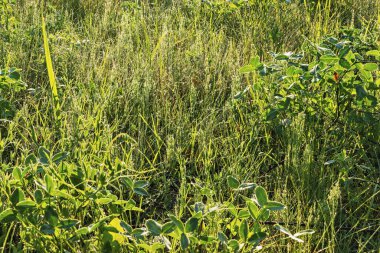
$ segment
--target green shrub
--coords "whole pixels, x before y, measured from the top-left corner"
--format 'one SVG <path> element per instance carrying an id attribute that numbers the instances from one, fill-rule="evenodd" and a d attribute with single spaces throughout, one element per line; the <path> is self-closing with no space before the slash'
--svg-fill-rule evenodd
<path id="1" fill-rule="evenodd" d="M 266 120 L 277 122 L 274 124 L 290 124 L 295 117 L 301 114 L 305 116 L 305 121 L 314 124 L 318 124 L 324 128 L 331 128 L 341 122 L 348 122 L 353 128 L 366 136 L 374 138 L 379 135 L 379 106 L 377 97 L 380 87 L 380 81 L 378 74 L 380 59 L 380 52 L 375 41 L 364 41 L 361 37 L 362 32 L 358 30 L 347 29 L 342 31 L 339 37 L 325 37 L 319 45 L 308 41 L 305 47 L 306 51 L 300 54 L 291 52 L 281 53 L 271 53 L 273 60 L 270 64 L 263 64 L 258 57 L 253 58 L 249 64 L 241 68 L 240 73 L 247 73 L 256 72 L 261 76 L 266 78 L 256 83 L 255 88 L 261 90 L 268 87 L 275 95 L 269 99 L 267 106 Z M 264 84 L 268 79 L 268 75 L 274 81 L 270 84 Z M 237 98 L 245 100 L 241 92 Z"/>

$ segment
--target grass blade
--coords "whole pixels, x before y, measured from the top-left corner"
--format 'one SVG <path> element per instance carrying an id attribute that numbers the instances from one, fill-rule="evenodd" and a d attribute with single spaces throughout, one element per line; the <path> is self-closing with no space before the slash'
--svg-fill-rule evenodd
<path id="1" fill-rule="evenodd" d="M 44 17 L 42 17 L 42 29 L 44 45 L 44 48 L 46 60 L 47 69 L 48 71 L 49 81 L 51 89 L 54 102 L 54 108 L 55 112 L 57 112 L 58 106 L 58 91 L 54 72 L 53 67 L 52 61 L 50 53 L 48 38 L 46 30 L 46 26 Z"/>

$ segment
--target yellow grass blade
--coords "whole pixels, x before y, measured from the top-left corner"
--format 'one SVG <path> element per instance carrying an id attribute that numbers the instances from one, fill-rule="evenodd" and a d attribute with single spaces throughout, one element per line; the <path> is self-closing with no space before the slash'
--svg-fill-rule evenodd
<path id="1" fill-rule="evenodd" d="M 44 49 L 46 58 L 46 62 L 48 73 L 50 85 L 52 93 L 54 100 L 54 102 L 58 101 L 58 93 L 56 81 L 53 68 L 50 52 L 47 35 L 45 21 L 43 17 L 42 18 L 42 28 L 44 44 Z"/>

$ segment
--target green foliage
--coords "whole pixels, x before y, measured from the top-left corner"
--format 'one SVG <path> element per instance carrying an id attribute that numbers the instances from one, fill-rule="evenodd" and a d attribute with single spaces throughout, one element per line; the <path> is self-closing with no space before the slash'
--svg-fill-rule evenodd
<path id="1" fill-rule="evenodd" d="M 378 124 L 377 113 L 379 109 L 378 100 L 378 91 L 380 87 L 380 80 L 377 75 L 380 62 L 380 52 L 375 42 L 371 41 L 365 41 L 360 37 L 361 31 L 349 29 L 341 32 L 339 38 L 331 37 L 325 37 L 319 45 L 308 42 L 305 54 L 313 61 L 303 62 L 304 55 L 290 52 L 280 54 L 272 53 L 273 62 L 269 64 L 262 64 L 257 56 L 249 64 L 240 69 L 241 73 L 257 72 L 262 76 L 273 76 L 273 81 L 270 87 L 275 95 L 270 99 L 266 115 L 266 121 L 276 120 L 290 124 L 296 115 L 304 114 L 306 121 L 322 124 L 330 120 L 334 123 L 347 121 L 355 124 L 360 122 L 358 131 L 368 131 L 369 129 L 363 126 L 369 124 Z M 374 136 L 379 132 L 370 132 L 369 135 Z M 370 131 L 377 131 L 377 127 L 372 127 Z"/>
<path id="2" fill-rule="evenodd" d="M 0 252 L 252 252 L 260 249 L 264 252 L 377 252 L 379 246 L 379 186 L 379 135 L 378 46 L 379 2 L 371 0 L 297 1 L 276 0 L 142 1 L 81 0 L 23 1 L 0 0 L 0 65 L 2 75 L 0 134 Z M 52 96 L 59 106 L 52 107 Z M 29 88 L 25 93 L 23 80 Z M 42 26 L 42 15 L 47 25 Z"/>
<path id="3" fill-rule="evenodd" d="M 65 152 L 60 152 L 53 156 L 53 162 L 50 158 L 52 152 L 41 146 L 38 150 L 38 159 L 30 159 L 36 162 L 29 162 L 26 166 L 14 168 L 7 184 L 9 188 L 6 193 L 7 199 L 2 205 L 3 210 L 0 215 L 3 226 L 2 230 L 11 229 L 10 224 L 19 224 L 22 232 L 20 234 L 22 240 L 20 242 L 23 247 L 31 247 L 36 250 L 42 249 L 45 244 L 57 249 L 64 247 L 70 249 L 70 243 L 75 244 L 82 236 L 99 231 L 113 235 L 114 227 L 131 232 L 131 227 L 125 223 L 121 224 L 107 223 L 112 217 L 119 216 L 121 212 L 141 212 L 133 198 L 133 191 L 123 182 L 128 181 L 143 190 L 147 185 L 146 181 L 136 180 L 136 181 L 120 176 L 111 179 L 106 183 L 95 181 L 91 183 L 84 181 L 85 175 L 81 174 L 80 170 L 71 164 L 65 163 L 62 154 Z M 110 187 L 113 180 L 124 185 L 120 190 L 124 197 L 117 197 Z M 149 219 L 146 224 L 152 231 L 160 227 L 156 222 Z M 95 176 L 94 170 L 91 175 L 87 175 L 86 181 Z M 90 224 L 86 221 L 90 219 L 94 222 Z M 56 240 L 47 235 L 55 235 Z M 59 156 L 59 161 L 54 158 Z M 129 191 L 129 195 L 124 195 Z M 29 194 L 32 190 L 33 194 Z"/>
<path id="4" fill-rule="evenodd" d="M 37 250 L 43 249 L 43 245 L 48 245 L 52 249 L 64 249 L 69 250 L 82 240 L 90 240 L 94 243 L 101 245 L 103 251 L 117 252 L 123 248 L 127 248 L 132 252 L 136 252 L 140 249 L 144 249 L 150 252 L 155 252 L 159 249 L 171 249 L 178 247 L 182 249 L 201 250 L 219 249 L 220 251 L 251 252 L 253 248 L 259 249 L 263 240 L 268 237 L 271 230 L 265 223 L 270 217 L 271 211 L 283 210 L 285 206 L 278 202 L 269 201 L 265 189 L 259 186 L 255 188 L 255 197 L 251 199 L 239 194 L 246 201 L 246 205 L 240 206 L 236 198 L 231 202 L 210 205 L 202 203 L 197 203 L 193 206 L 192 215 L 183 222 L 181 218 L 170 214 L 169 219 L 163 225 L 158 221 L 151 219 L 146 219 L 145 225 L 121 214 L 127 211 L 134 216 L 136 212 L 143 212 L 133 199 L 133 193 L 145 192 L 148 182 L 141 180 L 133 180 L 128 177 L 113 176 L 108 173 L 108 183 L 99 182 L 99 178 L 75 180 L 78 175 L 73 166 L 61 159 L 59 163 L 50 163 L 51 152 L 43 147 L 39 147 L 38 152 L 39 159 L 35 159 L 22 169 L 18 167 L 12 170 L 9 178 L 7 190 L 0 215 L 3 230 L 11 229 L 10 224 L 20 226 L 20 247 L 30 247 Z M 297 237 L 312 231 L 300 233 L 293 235 L 284 228 L 277 225 L 273 226 L 286 234 L 295 241 L 303 242 Z M 217 231 L 209 228 L 213 226 L 215 215 L 223 217 L 224 222 L 218 222 Z M 112 185 L 120 182 L 119 195 L 115 192 Z M 231 188 L 235 191 L 240 184 L 232 184 Z M 229 175 L 228 180 L 239 181 Z M 29 193 L 33 188 L 35 193 L 29 197 Z M 230 237 L 225 236 L 229 230 Z M 249 182 L 245 185 L 254 185 Z M 129 195 L 124 194 L 129 191 Z M 139 194 L 144 196 L 149 194 Z M 247 217 L 244 213 L 249 213 Z M 179 241 L 179 246 L 175 242 Z"/>
<path id="5" fill-rule="evenodd" d="M 13 0 L 1 0 L 0 3 L 0 41 L 9 41 L 11 36 L 12 28 L 14 28 L 17 23 L 14 13 L 14 6 L 17 2 Z"/>
<path id="6" fill-rule="evenodd" d="M 0 119 L 9 119 L 13 117 L 15 112 L 15 109 L 10 100 L 11 94 L 14 92 L 18 92 L 22 90 L 26 87 L 25 83 L 21 81 L 20 70 L 15 68 L 3 69 L 0 68 Z"/>

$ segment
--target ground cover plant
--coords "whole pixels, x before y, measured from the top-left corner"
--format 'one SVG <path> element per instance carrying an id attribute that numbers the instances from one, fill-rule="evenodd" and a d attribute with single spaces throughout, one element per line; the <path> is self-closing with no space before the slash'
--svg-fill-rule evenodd
<path id="1" fill-rule="evenodd" d="M 380 112 L 379 49 L 380 2 L 376 0 L 295 0 L 177 1 L 169 0 L 143 1 L 121 0 L 117 1 L 63 0 L 40 1 L 0 0 L 0 252 L 320 252 L 378 252 L 380 248 Z"/>

